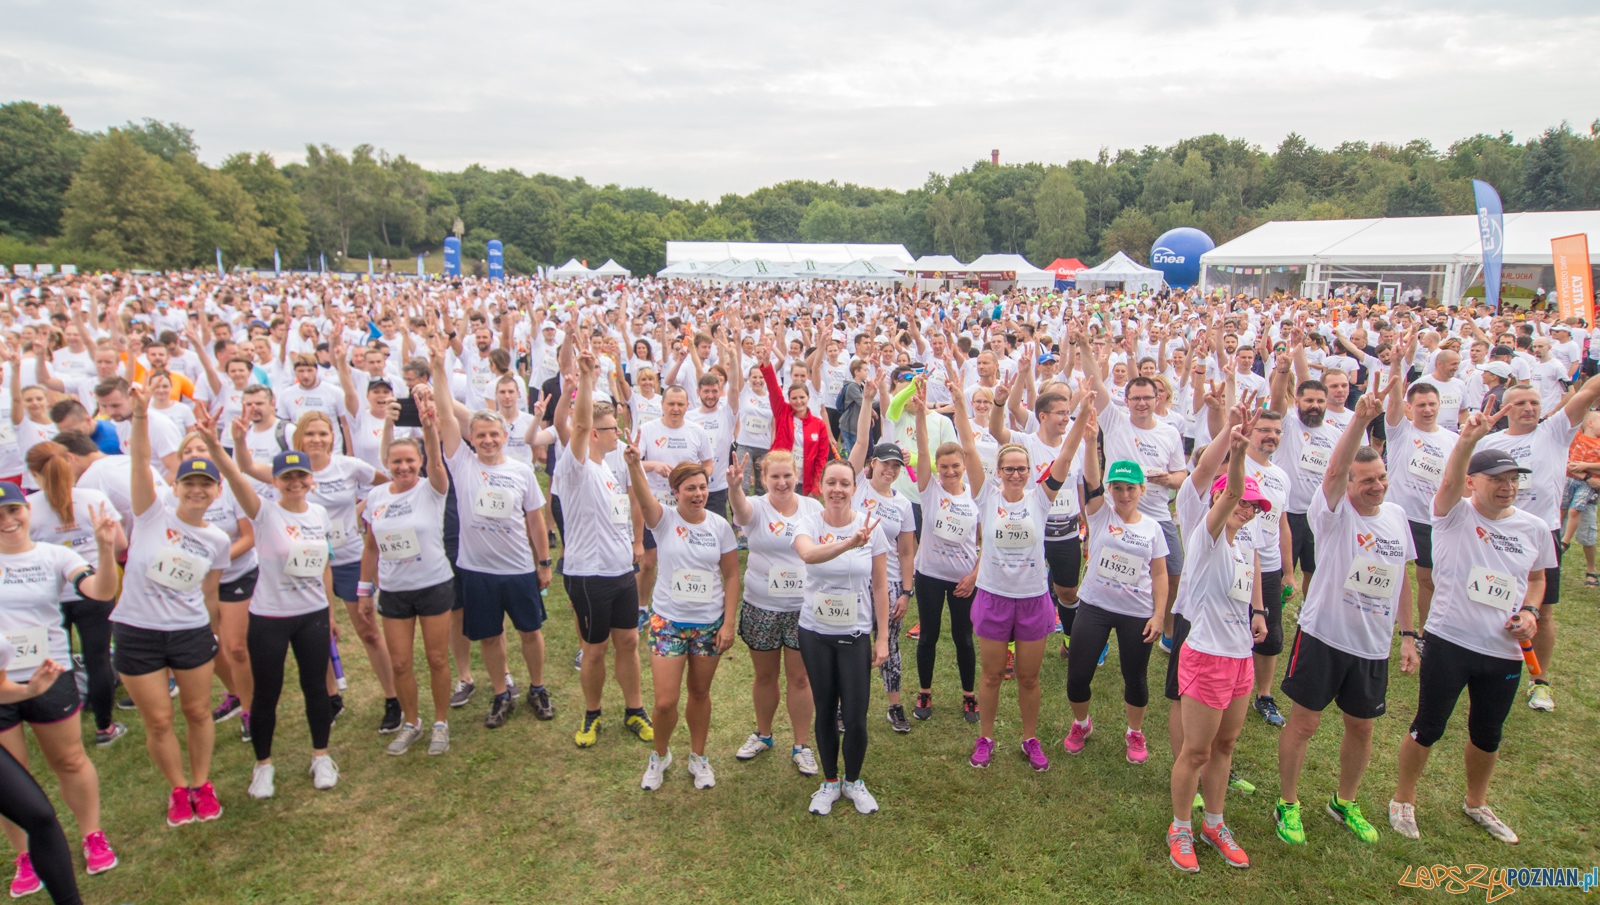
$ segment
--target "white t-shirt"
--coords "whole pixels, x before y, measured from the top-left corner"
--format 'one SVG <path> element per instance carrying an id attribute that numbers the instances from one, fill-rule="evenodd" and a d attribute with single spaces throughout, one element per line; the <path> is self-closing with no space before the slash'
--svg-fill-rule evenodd
<path id="1" fill-rule="evenodd" d="M 982 547 L 976 587 L 995 595 L 1012 598 L 1033 598 L 1049 593 L 1049 572 L 1044 551 L 1044 533 L 1050 502 L 1042 485 L 1029 484 L 1019 502 L 1005 500 L 1000 480 L 986 481 L 980 489 L 977 501 L 982 529 Z"/>
<path id="2" fill-rule="evenodd" d="M 661 462 L 673 467 L 684 461 L 701 462 L 714 459 L 714 450 L 706 433 L 699 425 L 687 420 L 681 427 L 671 428 L 659 419 L 641 426 L 639 445 L 643 462 Z M 653 496 L 665 507 L 673 509 L 677 504 L 666 476 L 647 472 L 647 481 Z M 717 469 L 713 460 L 713 472 Z"/>
<path id="3" fill-rule="evenodd" d="M 7 428 L 11 428 L 16 436 L 17 453 L 23 465 L 22 477 L 24 490 L 35 491 L 40 489 L 32 473 L 25 466 L 27 452 L 35 445 L 54 438 L 59 433 L 53 422 L 37 423 L 25 416 L 19 424 L 11 425 L 9 415 L 0 416 L 0 435 L 4 434 Z"/>
<path id="4" fill-rule="evenodd" d="M 148 413 L 147 421 L 152 463 L 154 467 L 170 480 L 171 475 L 165 474 L 165 468 L 162 463 L 164 458 L 177 452 L 181 444 L 183 432 L 173 420 L 165 414 L 152 408 Z M 121 454 L 130 455 L 131 432 L 132 420 L 128 420 L 111 422 L 118 436 Z"/>
<path id="5" fill-rule="evenodd" d="M 774 432 L 770 400 L 766 395 L 755 393 L 746 388 L 740 395 L 739 406 L 738 429 L 735 440 L 738 445 L 761 449 L 769 449 L 772 443 Z"/>
<path id="6" fill-rule="evenodd" d="M 1462 498 L 1448 514 L 1435 520 L 1433 528 L 1434 549 L 1451 551 L 1452 555 L 1436 556 L 1433 573 L 1435 592 L 1425 628 L 1427 636 L 1436 636 L 1484 655 L 1509 660 L 1521 660 L 1521 647 L 1504 625 L 1526 600 L 1528 574 L 1534 570 L 1552 568 L 1556 563 L 1554 544 L 1542 519 L 1517 507 L 1501 520 L 1489 520 L 1479 513 L 1470 498 Z"/>
<path id="7" fill-rule="evenodd" d="M 222 572 L 229 563 L 229 540 L 227 534 L 213 524 L 200 527 L 187 524 L 158 501 L 135 516 L 119 602 L 111 614 L 111 621 L 139 628 L 167 632 L 209 627 L 210 621 L 202 586 L 210 571 Z"/>
<path id="8" fill-rule="evenodd" d="M 1152 429 L 1143 429 L 1134 425 L 1128 412 L 1116 406 L 1108 406 L 1100 415 L 1100 425 L 1104 435 L 1105 457 L 1107 463 L 1125 459 L 1138 462 L 1146 474 L 1187 471 L 1187 462 L 1183 448 L 1182 436 L 1170 425 L 1157 421 Z M 1158 521 L 1170 521 L 1169 494 L 1164 487 L 1149 485 L 1139 503 L 1139 512 Z M 1085 442 L 1093 442 L 1093 438 L 1086 438 Z"/>
<path id="9" fill-rule="evenodd" d="M 776 510 L 766 495 L 749 498 L 752 511 L 750 523 L 743 526 L 748 543 L 748 553 L 742 600 L 759 609 L 775 612 L 799 612 L 807 596 L 806 583 L 808 568 L 793 549 L 793 539 L 808 519 L 821 511 L 822 506 L 816 499 L 796 494 L 797 508 L 793 516 L 786 516 Z"/>
<path id="10" fill-rule="evenodd" d="M 1254 479 L 1262 493 L 1271 504 L 1271 511 L 1259 514 L 1250 524 L 1259 542 L 1258 549 L 1263 573 L 1280 570 L 1283 566 L 1280 543 L 1280 531 L 1285 530 L 1282 518 L 1285 509 L 1290 480 L 1284 470 L 1271 462 L 1262 464 L 1247 456 L 1246 463 L 1246 475 Z"/>
<path id="11" fill-rule="evenodd" d="M 623 471 L 619 477 L 607 461 L 579 460 L 563 449 L 555 466 L 561 485 L 560 497 L 566 523 L 563 570 L 566 575 L 589 576 L 619 576 L 631 573 L 633 568 L 633 524 L 628 472 Z"/>
<path id="12" fill-rule="evenodd" d="M 118 511 L 119 519 L 131 544 L 133 539 L 131 527 L 134 523 L 131 489 L 132 458 L 124 455 L 108 456 L 93 461 L 75 483 L 75 489 L 97 490 L 104 494 Z M 170 486 L 152 465 L 151 474 L 158 500 L 172 506 L 176 505 Z"/>
<path id="13" fill-rule="evenodd" d="M 1418 430 L 1412 421 L 1402 415 L 1399 424 L 1387 424 L 1387 446 L 1390 469 L 1389 500 L 1401 506 L 1409 520 L 1422 524 L 1431 524 L 1433 520 L 1433 502 L 1442 481 L 1443 471 L 1459 439 L 1458 433 L 1440 427 L 1429 433 Z"/>
<path id="14" fill-rule="evenodd" d="M 1325 420 L 1317 427 L 1306 427 L 1301 420 L 1297 407 L 1291 405 L 1282 420 L 1282 441 L 1272 459 L 1290 478 L 1289 496 L 1286 508 L 1288 512 L 1302 514 L 1308 511 L 1313 495 L 1321 492 L 1321 485 L 1333 451 L 1339 439 L 1340 431 Z"/>
<path id="15" fill-rule="evenodd" d="M 206 510 L 205 519 L 209 524 L 222 530 L 229 538 L 230 546 L 240 538 L 239 522 L 246 518 L 239 506 L 230 486 L 224 482 L 219 498 Z M 253 545 L 239 556 L 232 559 L 221 577 L 221 583 L 227 584 L 236 580 L 258 566 L 258 555 Z"/>
<path id="16" fill-rule="evenodd" d="M 295 437 L 295 424 L 278 418 L 271 427 L 265 430 L 259 430 L 253 425 L 246 432 L 245 446 L 249 451 L 253 461 L 270 465 L 277 454 L 292 449 Z M 274 484 L 257 481 L 251 477 L 252 485 L 262 500 L 277 501 L 278 493 Z M 279 423 L 283 426 L 283 443 L 279 443 L 278 430 Z"/>
<path id="17" fill-rule="evenodd" d="M 708 489 L 713 492 L 728 489 L 725 465 L 728 461 L 736 427 L 732 410 L 724 403 L 720 402 L 715 410 L 708 413 L 701 407 L 692 408 L 686 415 L 686 422 L 698 424 L 705 433 L 712 449 L 713 466 L 711 470 Z"/>
<path id="18" fill-rule="evenodd" d="M 1170 554 L 1164 532 L 1159 523 L 1141 513 L 1137 522 L 1129 523 L 1123 520 L 1108 501 L 1087 518 L 1089 529 L 1087 568 L 1079 592 L 1079 600 L 1113 613 L 1147 619 L 1154 615 L 1152 561 Z"/>
<path id="19" fill-rule="evenodd" d="M 979 559 L 977 542 L 979 533 L 978 508 L 965 486 L 959 494 L 947 493 L 935 475 L 919 498 L 924 515 L 922 532 L 916 558 L 916 571 L 930 577 L 952 582 L 960 582 L 977 567 Z"/>
<path id="20" fill-rule="evenodd" d="M 379 469 L 385 468 L 385 464 L 382 459 L 382 438 L 385 419 L 374 416 L 369 410 L 364 410 L 356 417 L 352 432 L 352 455 Z M 392 439 L 396 440 L 404 438 L 420 438 L 421 433 L 419 428 L 395 426 L 392 432 Z M 509 455 L 510 439 L 507 444 Z"/>
<path id="21" fill-rule="evenodd" d="M 277 415 L 295 425 L 301 415 L 309 411 L 318 411 L 327 415 L 333 421 L 334 453 L 343 453 L 343 435 L 338 426 L 343 423 L 341 419 L 349 414 L 345 406 L 343 391 L 329 381 L 319 381 L 318 385 L 310 389 L 303 388 L 297 383 L 276 387 Z"/>
<path id="22" fill-rule="evenodd" d="M 1431 385 L 1439 391 L 1439 407 L 1436 425 L 1450 431 L 1458 431 L 1460 410 L 1466 402 L 1466 384 L 1460 377 L 1454 377 L 1448 380 L 1439 380 L 1430 374 L 1417 379 L 1412 385 Z"/>
<path id="23" fill-rule="evenodd" d="M 657 420 L 662 416 L 662 398 L 660 394 L 648 398 L 644 396 L 642 392 L 634 391 L 630 397 L 628 402 L 632 425 L 636 430 L 642 427 L 645 423 Z"/>
<path id="24" fill-rule="evenodd" d="M 528 429 L 534 424 L 534 416 L 526 412 L 519 412 L 516 418 L 507 421 L 507 437 L 503 450 L 504 455 L 508 458 L 533 466 L 534 462 L 534 449 L 526 440 Z"/>
<path id="25" fill-rule="evenodd" d="M 445 554 L 443 540 L 443 523 L 447 494 L 437 492 L 426 479 L 419 478 L 410 490 L 396 493 L 392 482 L 374 487 L 362 516 L 378 548 L 378 588 L 382 591 L 413 591 L 436 586 L 453 579 L 453 573 Z"/>
<path id="26" fill-rule="evenodd" d="M 682 625 L 710 625 L 722 619 L 725 613 L 724 590 L 720 563 L 723 555 L 737 550 L 736 538 L 727 521 L 714 513 L 706 512 L 700 524 L 688 524 L 673 507 L 663 507 L 661 518 L 650 528 L 657 541 L 659 570 L 652 596 L 652 607 L 664 619 Z"/>
<path id="27" fill-rule="evenodd" d="M 1071 520 L 1080 514 L 1078 485 L 1083 475 L 1083 449 L 1081 444 L 1070 462 L 1068 475 L 1051 507 L 1046 526 L 1046 540 L 1067 540 L 1079 536 Z M 1052 446 L 1041 440 L 1036 433 L 1012 432 L 1012 441 L 1028 449 L 1036 481 L 1041 481 L 1048 475 L 1065 439 Z"/>
<path id="28" fill-rule="evenodd" d="M 1204 516 L 1187 536 L 1179 612 L 1189 620 L 1191 628 L 1185 644 L 1201 653 L 1237 659 L 1251 657 L 1254 643 L 1250 611 L 1257 557 L 1253 538 L 1248 527 L 1238 532 L 1231 544 L 1227 541 L 1227 527 L 1214 538 L 1207 529 Z"/>
<path id="29" fill-rule="evenodd" d="M 72 578 L 90 565 L 80 555 L 68 547 L 36 542 L 32 550 L 18 554 L 0 554 L 0 632 L 4 632 L 4 647 L 13 653 L 6 671 L 10 680 L 26 683 L 46 657 L 70 668 L 71 643 L 64 627 L 60 601 L 79 599 Z"/>
<path id="30" fill-rule="evenodd" d="M 1330 510 L 1325 493 L 1318 493 L 1312 501 L 1307 520 L 1317 540 L 1320 561 L 1338 566 L 1325 572 L 1323 581 L 1312 581 L 1299 617 L 1299 627 L 1326 644 L 1348 654 L 1370 660 L 1388 659 L 1401 590 L 1406 578 L 1406 563 L 1417 558 L 1405 509 L 1393 501 L 1383 502 L 1376 516 L 1361 516 L 1345 496 Z"/>
<path id="31" fill-rule="evenodd" d="M 889 553 L 891 546 L 883 530 L 883 524 L 873 528 L 870 542 L 865 546 L 853 548 L 826 562 L 807 565 L 805 577 L 805 594 L 799 616 L 799 628 L 826 635 L 866 634 L 873 630 L 875 619 L 873 596 L 870 588 L 874 556 Z M 804 519 L 795 535 L 809 537 L 815 544 L 824 545 L 852 536 L 866 524 L 866 513 L 854 512 L 849 526 L 834 527 L 826 523 L 821 509 Z"/>
<path id="32" fill-rule="evenodd" d="M 915 534 L 914 513 L 910 501 L 891 486 L 890 496 L 886 497 L 876 491 L 864 476 L 858 481 L 853 503 L 856 509 L 882 520 L 881 528 L 889 545 L 887 578 L 892 583 L 900 582 L 902 577 L 898 548 L 898 542 L 902 534 Z M 904 588 L 908 593 L 911 588 Z"/>
<path id="33" fill-rule="evenodd" d="M 64 526 L 42 492 L 28 496 L 30 512 L 30 538 L 37 543 L 67 548 L 79 555 L 87 564 L 98 569 L 98 546 L 94 536 L 93 513 L 103 506 L 120 525 L 121 517 L 106 495 L 98 490 L 75 486 L 71 491 L 73 524 Z M 61 602 L 79 599 L 76 591 L 69 587 L 64 592 Z"/>
<path id="34" fill-rule="evenodd" d="M 306 512 L 292 513 L 276 502 L 263 502 L 252 522 L 255 532 L 255 547 L 259 554 L 259 577 L 249 607 L 249 613 L 267 617 L 292 617 L 328 608 L 328 590 L 324 583 L 324 575 L 330 563 L 329 533 L 332 526 L 327 512 L 322 506 L 308 502 Z"/>
<path id="35" fill-rule="evenodd" d="M 1532 469 L 1532 473 L 1521 476 L 1515 506 L 1547 522 L 1547 531 L 1559 530 L 1562 526 L 1560 519 L 1560 504 L 1565 485 L 1568 449 L 1580 426 L 1573 424 L 1563 411 L 1541 421 L 1533 432 L 1514 437 L 1505 431 L 1491 433 L 1478 442 L 1476 450 L 1495 449 L 1506 451 L 1519 463 Z"/>
<path id="36" fill-rule="evenodd" d="M 535 571 L 535 563 L 526 525 L 526 513 L 544 508 L 545 500 L 532 468 L 508 458 L 493 466 L 482 464 L 472 449 L 463 441 L 447 461 L 454 480 L 460 524 L 458 567 L 495 575 L 524 575 Z"/>
<path id="37" fill-rule="evenodd" d="M 351 456 L 335 454 L 330 457 L 328 465 L 312 474 L 315 487 L 307 496 L 307 501 L 325 508 L 331 527 L 327 538 L 333 550 L 332 565 L 344 565 L 361 561 L 363 542 L 356 514 L 359 488 L 364 485 L 370 486 L 377 472 L 371 464 Z"/>

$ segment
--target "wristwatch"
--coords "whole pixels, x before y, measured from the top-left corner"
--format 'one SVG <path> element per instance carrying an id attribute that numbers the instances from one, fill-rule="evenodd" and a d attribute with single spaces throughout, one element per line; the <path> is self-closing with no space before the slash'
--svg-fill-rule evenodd
<path id="1" fill-rule="evenodd" d="M 1518 611 L 1531 613 L 1536 622 L 1541 619 L 1541 611 L 1539 608 L 1529 605 L 1524 605 Z"/>
<path id="2" fill-rule="evenodd" d="M 1252 616 L 1258 615 L 1264 618 L 1268 615 L 1268 611 L 1265 609 L 1252 609 L 1251 612 Z"/>
<path id="3" fill-rule="evenodd" d="M 549 559 L 544 559 L 537 562 L 538 567 L 543 568 L 547 568 L 552 567 L 553 561 Z"/>
<path id="4" fill-rule="evenodd" d="M 1402 638 L 1408 638 L 1416 639 L 1419 637 L 1419 633 L 1415 631 L 1402 630 L 1400 634 Z"/>

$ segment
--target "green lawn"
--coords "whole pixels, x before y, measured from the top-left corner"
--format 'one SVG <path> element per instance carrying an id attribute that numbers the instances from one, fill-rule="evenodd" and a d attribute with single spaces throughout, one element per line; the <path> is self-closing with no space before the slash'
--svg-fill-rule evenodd
<path id="1" fill-rule="evenodd" d="M 110 874 L 82 880 L 87 902 L 98 903 L 317 903 L 710 902 L 1455 901 L 1444 891 L 1400 888 L 1407 866 L 1484 864 L 1577 867 L 1597 863 L 1595 760 L 1600 729 L 1596 592 L 1583 590 L 1580 550 L 1567 558 L 1554 714 L 1535 713 L 1519 703 L 1509 721 L 1491 803 L 1524 840 L 1517 848 L 1495 842 L 1461 815 L 1465 699 L 1432 762 L 1418 805 L 1424 840 L 1410 843 L 1390 831 L 1385 818 L 1399 741 L 1415 708 L 1416 679 L 1391 670 L 1390 714 L 1381 720 L 1361 803 L 1383 835 L 1377 845 L 1364 846 L 1322 813 L 1319 804 L 1336 786 L 1338 721 L 1330 718 L 1314 743 L 1301 784 L 1310 843 L 1291 850 L 1274 836 L 1270 808 L 1277 794 L 1276 733 L 1252 716 L 1241 739 L 1235 767 L 1261 787 L 1254 795 L 1230 795 L 1226 813 L 1255 867 L 1234 872 L 1203 846 L 1199 876 L 1181 875 L 1167 863 L 1163 833 L 1169 817 L 1165 702 L 1154 701 L 1147 727 L 1153 755 L 1145 766 L 1129 766 L 1120 749 L 1120 685 L 1115 650 L 1095 681 L 1097 733 L 1082 756 L 1068 758 L 1059 745 L 1070 720 L 1056 638 L 1046 662 L 1042 733 L 1053 769 L 1035 775 L 1020 757 L 1014 685 L 1004 690 L 996 765 L 984 772 L 965 765 L 975 733 L 959 716 L 953 650 L 946 639 L 940 655 L 935 718 L 902 737 L 891 732 L 875 692 L 865 777 L 880 801 L 881 813 L 862 818 L 843 800 L 828 819 L 805 812 L 815 781 L 799 777 L 780 750 L 741 764 L 732 755 L 752 727 L 749 657 L 738 643 L 715 679 L 710 755 L 719 779 L 715 790 L 695 792 L 683 767 L 687 730 L 673 740 L 678 762 L 657 794 L 639 791 L 648 747 L 617 726 L 622 702 L 613 685 L 606 690 L 608 725 L 595 749 L 578 750 L 571 740 L 583 704 L 572 662 L 576 640 L 559 582 L 551 589 L 547 679 L 559 716 L 543 724 L 521 707 L 507 727 L 491 732 L 480 723 L 489 703 L 481 666 L 477 699 L 454 715 L 452 751 L 428 758 L 425 739 L 405 758 L 386 757 L 376 727 L 383 705 L 357 643 L 343 645 L 352 685 L 332 746 L 343 775 L 337 790 L 315 793 L 305 772 L 309 745 L 297 694 L 287 690 L 279 717 L 277 798 L 257 803 L 244 794 L 253 758 L 230 721 L 219 734 L 214 778 L 226 811 L 220 822 L 172 830 L 164 825 L 165 786 L 147 758 L 138 714 L 118 713 L 133 731 L 110 749 L 89 748 L 101 775 L 106 829 L 123 863 Z M 1151 665 L 1154 690 L 1167 661 L 1157 652 Z M 786 716 L 779 707 L 778 747 L 788 744 Z M 1547 895 L 1528 889 L 1512 902 Z M 908 644 L 905 674 L 916 675 Z"/>

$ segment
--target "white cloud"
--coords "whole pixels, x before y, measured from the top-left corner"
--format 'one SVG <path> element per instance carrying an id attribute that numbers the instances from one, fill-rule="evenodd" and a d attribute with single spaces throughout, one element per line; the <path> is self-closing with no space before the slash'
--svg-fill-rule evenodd
<path id="1" fill-rule="evenodd" d="M 371 143 L 435 167 L 457 168 L 472 162 L 652 187 L 679 196 L 710 199 L 788 178 L 834 179 L 901 189 L 920 184 L 930 170 L 951 172 L 999 147 L 1004 159 L 1057 161 L 1218 131 L 1271 147 L 1293 130 L 1324 146 L 1348 139 L 1401 141 L 1422 136 L 1440 145 L 1480 130 L 1529 134 L 1566 118 L 1585 125 L 1600 112 L 1593 98 L 1600 67 L 1589 50 L 1600 36 L 1600 16 L 1589 3 L 1566 2 L 1521 11 L 1479 2 L 1407 4 L 1405 9 L 1373 3 L 1071 4 L 1031 3 L 731 4 L 697 0 L 681 3 L 320 4 L 293 2 L 249 10 L 200 2 L 11 4 L 7 30 L 16 38 L 0 46 L 0 96 L 61 104 L 81 127 L 96 129 L 148 116 L 192 126 L 209 161 L 236 150 L 271 149 L 281 161 L 300 157 L 305 143 Z"/>

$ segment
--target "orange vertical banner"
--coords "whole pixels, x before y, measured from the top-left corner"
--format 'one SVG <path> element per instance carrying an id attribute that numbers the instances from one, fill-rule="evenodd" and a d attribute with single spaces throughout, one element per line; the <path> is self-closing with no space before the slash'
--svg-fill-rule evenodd
<path id="1" fill-rule="evenodd" d="M 1576 234 L 1552 239 L 1552 253 L 1561 319 L 1565 319 L 1574 315 L 1582 317 L 1588 326 L 1594 326 L 1594 289 L 1591 278 L 1592 272 L 1586 234 Z"/>

